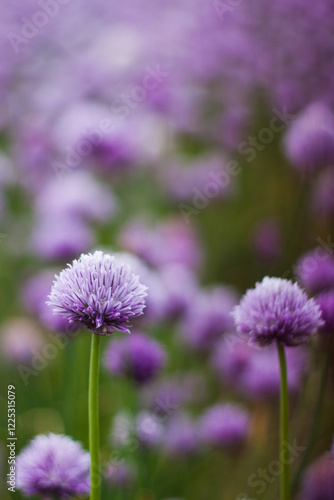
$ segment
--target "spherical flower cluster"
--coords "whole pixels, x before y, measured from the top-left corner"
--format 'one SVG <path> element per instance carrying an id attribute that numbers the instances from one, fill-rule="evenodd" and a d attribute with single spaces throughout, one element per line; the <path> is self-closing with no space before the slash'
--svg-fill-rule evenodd
<path id="1" fill-rule="evenodd" d="M 199 423 L 199 431 L 202 441 L 205 443 L 222 448 L 238 447 L 244 442 L 247 437 L 250 421 L 248 413 L 242 408 L 236 405 L 228 404 L 217 404 L 206 411 Z"/>
<path id="2" fill-rule="evenodd" d="M 297 118 L 291 125 L 285 138 L 285 148 L 288 157 L 294 165 L 302 170 L 312 171 L 318 167 L 322 167 L 334 163 L 334 117 L 329 108 L 321 103 L 311 103 Z"/>
<path id="3" fill-rule="evenodd" d="M 153 379 L 165 364 L 166 357 L 165 352 L 159 343 L 142 333 L 134 332 L 130 337 L 119 339 L 112 339 L 105 353 L 105 367 L 114 375 L 124 375 L 129 377 L 139 384 L 145 383 Z"/>
<path id="4" fill-rule="evenodd" d="M 257 283 L 254 289 L 249 289 L 233 312 L 238 332 L 249 334 L 251 342 L 264 346 L 276 341 L 287 346 L 294 346 L 305 342 L 310 335 L 316 332 L 323 325 L 320 309 L 313 299 L 309 299 L 304 291 L 295 283 L 282 279 L 265 277 L 261 283 Z"/>
<path id="5" fill-rule="evenodd" d="M 296 276 L 301 284 L 310 294 L 314 294 L 334 288 L 334 259 L 332 255 L 319 247 L 301 257 L 297 263 L 296 270 Z"/>
<path id="6" fill-rule="evenodd" d="M 63 316 L 71 322 L 78 322 L 86 325 L 89 330 L 96 334 L 107 335 L 116 330 L 129 333 L 129 320 L 141 315 L 145 306 L 146 287 L 140 283 L 139 277 L 133 274 L 129 267 L 119 262 L 112 255 L 97 251 L 93 254 L 83 254 L 57 276 L 53 285 L 48 304 L 54 307 L 54 312 Z"/>
<path id="7" fill-rule="evenodd" d="M 44 498 L 55 498 L 68 499 L 73 496 L 89 494 L 90 488 L 89 472 L 90 468 L 90 458 L 88 453 L 82 449 L 80 443 L 74 442 L 71 438 L 61 435 L 50 434 L 48 435 L 40 435 L 34 438 L 32 442 L 23 450 L 17 458 L 17 487 L 21 490 L 28 496 L 40 495 Z"/>
<path id="8" fill-rule="evenodd" d="M 323 333 L 327 333 L 334 334 L 334 289 L 326 292 L 321 293 L 316 299 L 316 301 L 320 308 L 322 314 L 322 318 L 324 321 L 324 323 L 320 330 Z"/>

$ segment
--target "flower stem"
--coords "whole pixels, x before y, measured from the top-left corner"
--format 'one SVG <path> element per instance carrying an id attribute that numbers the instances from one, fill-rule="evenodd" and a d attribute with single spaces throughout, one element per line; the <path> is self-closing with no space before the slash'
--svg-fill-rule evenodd
<path id="1" fill-rule="evenodd" d="M 326 353 L 320 380 L 320 385 L 315 406 L 312 424 L 307 443 L 305 452 L 302 460 L 298 470 L 292 482 L 293 490 L 297 489 L 298 483 L 301 476 L 307 464 L 311 452 L 314 445 L 321 416 L 321 412 L 323 404 L 324 398 L 330 363 L 331 353 L 330 345 L 329 345 Z"/>
<path id="2" fill-rule="evenodd" d="M 289 430 L 289 408 L 287 376 L 287 367 L 284 346 L 277 342 L 280 367 L 280 379 L 281 383 L 280 396 L 280 460 L 282 465 L 281 482 L 281 500 L 290 500 L 290 470 Z"/>
<path id="3" fill-rule="evenodd" d="M 90 500 L 100 500 L 100 482 L 99 445 L 99 413 L 98 409 L 99 401 L 99 369 L 100 347 L 100 335 L 92 334 L 90 365 L 89 386 L 89 443 L 91 459 L 91 467 L 90 471 L 91 485 L 91 493 Z"/>

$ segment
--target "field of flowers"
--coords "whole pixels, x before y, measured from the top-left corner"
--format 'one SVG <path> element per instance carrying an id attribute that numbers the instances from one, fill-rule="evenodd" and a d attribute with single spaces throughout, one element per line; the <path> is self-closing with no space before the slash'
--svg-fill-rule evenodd
<path id="1" fill-rule="evenodd" d="M 131 0 L 127 2 L 76 0 L 15 0 L 0 3 L 0 247 L 0 499 L 194 500 L 334 500 L 334 92 L 334 3 L 330 0 L 252 0 Z"/>

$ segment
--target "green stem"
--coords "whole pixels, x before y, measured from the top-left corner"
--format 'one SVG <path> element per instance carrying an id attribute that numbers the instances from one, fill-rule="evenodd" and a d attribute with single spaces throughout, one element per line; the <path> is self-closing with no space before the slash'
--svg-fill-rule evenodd
<path id="1" fill-rule="evenodd" d="M 331 351 L 330 346 L 328 346 L 322 371 L 321 376 L 320 385 L 315 406 L 312 424 L 304 455 L 298 470 L 293 480 L 293 491 L 297 488 L 300 477 L 307 464 L 310 454 L 314 445 L 322 411 L 323 402 L 325 393 L 326 383 L 328 377 L 328 373 L 330 364 L 330 357 Z"/>
<path id="2" fill-rule="evenodd" d="M 98 409 L 99 405 L 99 369 L 100 347 L 100 336 L 92 333 L 89 385 L 89 443 L 91 459 L 91 469 L 90 473 L 91 483 L 91 493 L 90 500 L 100 500 L 100 485 L 101 481 L 100 474 L 99 451 L 99 413 Z"/>
<path id="3" fill-rule="evenodd" d="M 277 342 L 280 367 L 281 390 L 280 391 L 280 460 L 282 465 L 281 484 L 281 500 L 290 500 L 290 469 L 289 430 L 289 400 L 287 378 L 287 367 L 284 346 Z"/>

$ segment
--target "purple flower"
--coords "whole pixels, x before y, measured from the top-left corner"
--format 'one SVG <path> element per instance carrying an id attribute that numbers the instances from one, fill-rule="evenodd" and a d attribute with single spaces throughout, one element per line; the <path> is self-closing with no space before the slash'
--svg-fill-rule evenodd
<path id="1" fill-rule="evenodd" d="M 199 431 L 202 441 L 207 444 L 221 448 L 239 447 L 247 438 L 250 422 L 248 413 L 240 406 L 229 404 L 217 404 L 206 411 L 199 423 Z"/>
<path id="2" fill-rule="evenodd" d="M 233 314 L 238 332 L 249 334 L 251 342 L 264 346 L 276 341 L 287 346 L 294 346 L 305 342 L 309 336 L 317 331 L 323 324 L 319 307 L 313 299 L 309 299 L 304 291 L 295 283 L 279 278 L 265 277 L 261 283 L 257 283 L 254 289 L 249 289 L 241 300 L 240 304 L 235 308 Z"/>
<path id="3" fill-rule="evenodd" d="M 240 339 L 235 345 L 229 345 L 228 341 L 223 338 L 216 347 L 213 358 L 213 363 L 222 380 L 229 389 L 234 388 L 241 394 L 249 398 L 278 397 L 280 390 L 280 373 L 278 355 L 277 350 L 273 344 L 260 350 L 247 342 Z M 288 370 L 288 387 L 290 392 L 296 392 L 299 388 L 301 384 L 303 375 L 308 367 L 308 358 L 307 353 L 303 347 L 286 350 Z"/>
<path id="4" fill-rule="evenodd" d="M 97 181 L 94 176 L 89 173 L 79 171 L 74 174 L 65 176 L 61 183 L 56 176 L 39 192 L 35 203 L 36 211 L 39 216 L 58 217 L 72 217 L 85 220 L 104 221 L 110 219 L 116 208 L 116 203 L 112 193 L 104 186 Z"/>
<path id="5" fill-rule="evenodd" d="M 197 427 L 191 418 L 185 414 L 180 414 L 169 420 L 164 439 L 164 446 L 168 455 L 177 457 L 188 456 L 192 454 L 197 450 L 198 444 L 198 436 Z"/>
<path id="6" fill-rule="evenodd" d="M 176 218 L 168 220 L 164 223 L 154 228 L 144 222 L 139 220 L 126 227 L 121 236 L 121 244 L 128 250 L 133 252 L 153 266 L 158 267 L 170 264 L 179 264 L 186 267 L 195 268 L 199 264 L 201 257 L 197 240 L 192 228 L 181 219 Z"/>
<path id="7" fill-rule="evenodd" d="M 137 416 L 136 421 L 136 431 L 137 435 L 141 442 L 143 444 L 149 447 L 157 447 L 162 443 L 165 432 L 165 429 L 163 425 L 155 415 L 145 411 L 141 411 Z"/>
<path id="8" fill-rule="evenodd" d="M 129 377 L 139 384 L 143 384 L 153 379 L 162 368 L 165 363 L 166 356 L 165 352 L 159 343 L 142 333 L 134 332 L 130 337 L 119 339 L 114 339 L 110 342 L 105 354 L 105 366 L 113 375 L 124 375 Z"/>
<path id="9" fill-rule="evenodd" d="M 71 322 L 83 323 L 93 333 L 106 336 L 116 330 L 129 333 L 129 320 L 141 315 L 145 306 L 146 287 L 140 283 L 139 278 L 131 272 L 130 267 L 119 262 L 111 255 L 98 251 L 93 254 L 83 254 L 56 277 L 51 291 L 49 305 L 54 307 L 54 313 L 59 314 L 66 318 Z"/>
<path id="10" fill-rule="evenodd" d="M 329 333 L 334 334 L 334 290 L 329 290 L 331 291 L 324 292 L 317 297 L 316 301 L 320 308 L 323 321 L 324 319 L 324 325 L 321 327 L 320 332 L 325 333 Z"/>
<path id="11" fill-rule="evenodd" d="M 13 318 L 9 320 L 2 326 L 0 338 L 0 351 L 4 360 L 19 363 L 31 363 L 34 357 L 34 353 L 43 347 L 43 339 L 42 334 L 37 327 L 34 322 L 26 318 Z"/>
<path id="12" fill-rule="evenodd" d="M 121 487 L 125 487 L 130 485 L 134 482 L 136 474 L 134 467 L 126 463 L 122 463 L 118 465 L 111 464 L 108 468 L 107 471 L 106 479 L 109 484 Z"/>
<path id="13" fill-rule="evenodd" d="M 296 269 L 296 274 L 299 281 L 304 288 L 311 294 L 319 293 L 322 291 L 334 288 L 334 257 L 324 250 L 319 247 L 305 255 L 298 261 Z"/>
<path id="14" fill-rule="evenodd" d="M 36 436 L 27 447 L 23 449 L 17 459 L 17 487 L 21 490 L 28 496 L 40 495 L 44 497 L 67 499 L 73 496 L 89 494 L 90 488 L 89 472 L 90 468 L 90 458 L 88 453 L 82 449 L 80 443 L 74 441 L 70 438 L 62 435 L 49 434 Z"/>
<path id="15" fill-rule="evenodd" d="M 311 465 L 306 472 L 302 484 L 299 500 L 333 500 L 334 496 L 334 457 L 330 454 L 326 454 Z"/>
<path id="16" fill-rule="evenodd" d="M 332 166 L 322 172 L 316 179 L 313 187 L 312 198 L 312 206 L 315 212 L 321 216 L 330 217 L 334 214 L 334 199 L 333 195 L 334 189 L 334 170 Z"/>
<path id="17" fill-rule="evenodd" d="M 231 315 L 231 311 L 237 302 L 237 297 L 233 290 L 223 287 L 214 287 L 207 290 L 200 290 L 194 298 L 186 313 L 181 325 L 183 340 L 193 349 L 199 351 L 206 351 L 210 349 L 218 338 L 226 332 L 230 331 L 233 326 L 233 319 Z"/>
<path id="18" fill-rule="evenodd" d="M 57 260 L 64 260 L 72 258 L 79 253 L 85 251 L 91 247 L 94 241 L 92 231 L 84 221 L 75 217 L 54 216 L 48 217 L 42 217 L 37 220 L 36 226 L 31 238 L 31 247 L 35 255 L 44 259 Z"/>
<path id="19" fill-rule="evenodd" d="M 40 272 L 29 279 L 24 285 L 22 291 L 22 302 L 27 311 L 31 314 L 38 317 L 45 327 L 55 331 L 70 333 L 73 329 L 73 325 L 69 325 L 69 321 L 64 317 L 52 314 L 52 309 L 47 305 L 46 301 L 52 285 L 54 277 L 54 270 L 48 269 Z"/>
<path id="20" fill-rule="evenodd" d="M 326 166 L 334 162 L 334 116 L 328 107 L 321 103 L 312 103 L 299 115 L 291 125 L 286 134 L 284 143 L 287 156 L 294 165 L 301 170 L 312 171 L 319 167 Z"/>

